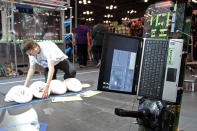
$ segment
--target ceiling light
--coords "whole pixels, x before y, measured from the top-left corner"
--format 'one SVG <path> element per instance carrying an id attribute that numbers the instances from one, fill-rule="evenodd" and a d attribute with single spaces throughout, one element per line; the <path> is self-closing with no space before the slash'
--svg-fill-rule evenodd
<path id="1" fill-rule="evenodd" d="M 79 2 L 79 4 L 84 4 L 84 5 L 92 3 L 91 2 L 91 0 L 85 0 L 81 1 L 81 0 Z"/>
<path id="2" fill-rule="evenodd" d="M 110 5 L 110 9 L 113 9 L 113 5 Z"/>
<path id="3" fill-rule="evenodd" d="M 111 14 L 107 14 L 103 16 L 106 18 L 113 18 L 113 15 Z"/>
<path id="4" fill-rule="evenodd" d="M 87 11 L 89 10 L 83 12 L 84 15 L 89 15 L 93 14 L 93 11 Z"/>
<path id="5" fill-rule="evenodd" d="M 86 18 L 86 21 L 90 21 L 88 22 L 94 21 L 94 18 Z"/>
<path id="6" fill-rule="evenodd" d="M 129 14 L 133 14 L 138 12 L 134 10 L 133 10 L 128 10 L 127 13 Z"/>
<path id="7" fill-rule="evenodd" d="M 106 5 L 106 9 L 111 9 L 109 10 L 117 9 L 117 6 L 111 5 L 107 6 Z"/>
<path id="8" fill-rule="evenodd" d="M 103 21 L 103 23 L 110 23 L 112 22 L 108 20 L 104 20 L 106 21 Z"/>
<path id="9" fill-rule="evenodd" d="M 124 21 L 129 20 L 129 18 L 127 17 L 121 19 Z"/>
<path id="10" fill-rule="evenodd" d="M 148 2 L 148 0 L 144 0 L 144 2 Z"/>

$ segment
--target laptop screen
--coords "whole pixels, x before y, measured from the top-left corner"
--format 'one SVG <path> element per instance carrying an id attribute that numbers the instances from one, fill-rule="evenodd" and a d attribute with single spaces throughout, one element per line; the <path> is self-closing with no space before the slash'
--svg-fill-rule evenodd
<path id="1" fill-rule="evenodd" d="M 136 90 L 135 88 L 135 84 L 137 80 L 137 77 L 136 77 L 138 73 L 135 73 L 139 70 L 137 68 L 138 62 L 137 64 L 139 58 L 137 57 L 139 52 L 140 39 L 138 38 L 130 37 L 114 34 L 105 34 L 105 36 L 103 44 L 103 48 L 101 64 L 99 78 L 98 85 L 98 89 L 101 90 L 111 91 L 135 94 Z"/>

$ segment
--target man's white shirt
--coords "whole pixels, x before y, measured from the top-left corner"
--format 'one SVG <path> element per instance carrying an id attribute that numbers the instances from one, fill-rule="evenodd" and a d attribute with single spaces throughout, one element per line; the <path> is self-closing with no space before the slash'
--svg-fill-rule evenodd
<path id="1" fill-rule="evenodd" d="M 68 58 L 68 56 L 64 54 L 56 44 L 50 41 L 43 41 L 45 42 L 40 42 L 36 43 L 40 46 L 40 52 L 36 55 L 38 56 L 29 56 L 28 54 L 29 60 L 30 65 L 35 65 L 36 63 L 40 65 L 45 68 L 48 67 L 48 63 L 50 60 L 54 60 L 54 64 L 56 65 L 63 60 Z"/>

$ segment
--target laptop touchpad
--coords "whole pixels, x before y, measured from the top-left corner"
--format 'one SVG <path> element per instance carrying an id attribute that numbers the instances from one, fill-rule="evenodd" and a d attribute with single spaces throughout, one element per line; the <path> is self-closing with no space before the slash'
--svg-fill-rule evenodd
<path id="1" fill-rule="evenodd" d="M 166 81 L 175 82 L 176 82 L 176 77 L 177 69 L 175 68 L 168 68 L 167 72 L 167 76 Z"/>

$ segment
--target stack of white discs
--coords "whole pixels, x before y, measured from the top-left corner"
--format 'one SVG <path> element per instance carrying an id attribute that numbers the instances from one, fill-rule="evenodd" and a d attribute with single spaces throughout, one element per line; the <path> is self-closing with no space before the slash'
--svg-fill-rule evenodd
<path id="1" fill-rule="evenodd" d="M 31 84 L 29 88 L 22 85 L 20 85 L 12 87 L 6 95 L 5 100 L 7 102 L 11 101 L 15 101 L 18 103 L 24 103 L 28 102 L 32 100 L 33 96 L 37 98 L 42 98 L 44 91 L 42 88 L 44 88 L 46 85 L 46 83 L 42 81 L 36 81 Z M 87 84 L 82 84 L 78 79 L 74 78 L 69 78 L 63 81 L 63 82 L 59 80 L 52 80 L 50 84 L 50 86 L 48 92 L 48 97 L 51 93 L 56 94 L 64 94 L 68 91 L 67 90 L 75 92 L 77 92 L 81 91 L 83 87 L 88 87 L 91 85 Z"/>

